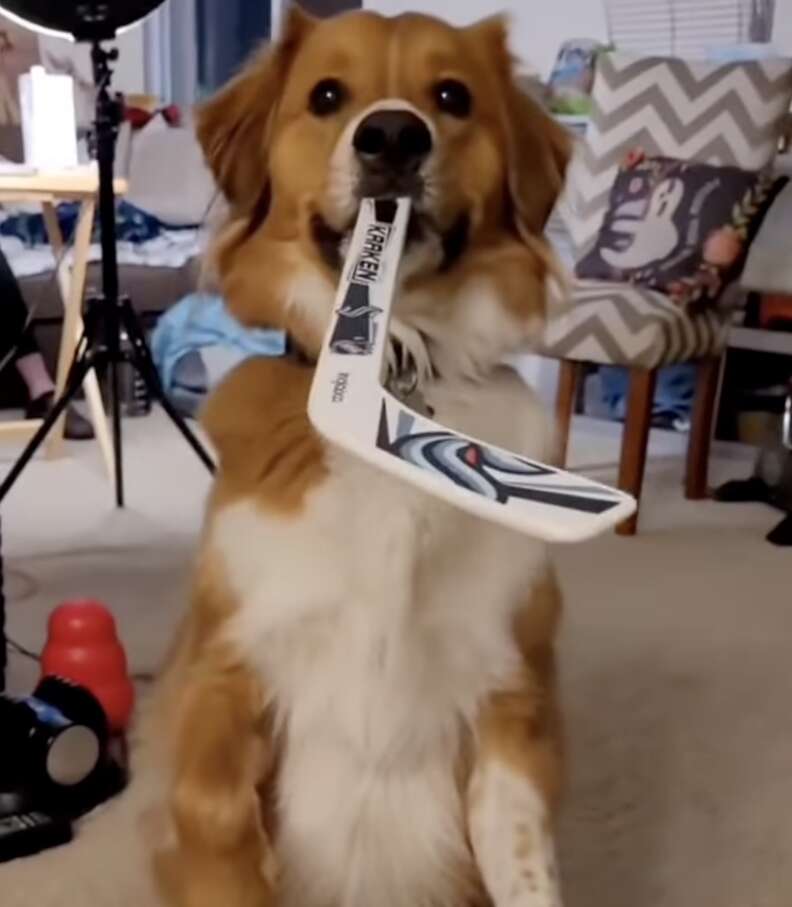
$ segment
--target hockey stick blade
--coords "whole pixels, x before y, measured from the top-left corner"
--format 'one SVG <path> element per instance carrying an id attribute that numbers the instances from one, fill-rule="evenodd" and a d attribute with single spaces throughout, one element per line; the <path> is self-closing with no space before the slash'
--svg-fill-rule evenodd
<path id="1" fill-rule="evenodd" d="M 609 530 L 635 512 L 636 501 L 628 495 L 585 478 L 455 432 L 412 410 L 383 387 L 387 368 L 388 334 L 399 262 L 402 255 L 410 210 L 409 200 L 385 201 L 366 199 L 362 202 L 336 298 L 334 310 L 312 383 L 308 411 L 313 426 L 327 440 L 368 463 L 474 515 L 546 541 L 568 543 L 586 540 Z"/>

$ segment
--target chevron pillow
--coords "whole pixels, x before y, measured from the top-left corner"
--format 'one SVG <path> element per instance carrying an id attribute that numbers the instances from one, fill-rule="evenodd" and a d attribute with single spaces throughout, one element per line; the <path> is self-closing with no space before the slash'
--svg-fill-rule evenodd
<path id="1" fill-rule="evenodd" d="M 766 167 L 775 156 L 781 127 L 792 102 L 792 59 L 769 59 L 734 62 L 726 64 L 655 57 L 639 57 L 623 52 L 608 52 L 599 55 L 592 94 L 592 113 L 585 140 L 581 141 L 569 169 L 566 189 L 558 210 L 569 232 L 577 258 L 588 252 L 596 239 L 608 206 L 609 195 L 620 164 L 629 150 L 640 146 L 648 155 L 668 157 L 717 165 L 728 165 L 756 171 Z"/>

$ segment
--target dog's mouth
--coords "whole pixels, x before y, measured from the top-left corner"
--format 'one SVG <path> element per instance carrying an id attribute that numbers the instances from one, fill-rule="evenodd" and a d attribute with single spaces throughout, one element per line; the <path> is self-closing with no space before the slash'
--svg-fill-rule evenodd
<path id="1" fill-rule="evenodd" d="M 424 202 L 425 186 L 424 178 L 418 173 L 405 173 L 395 172 L 389 169 L 370 170 L 360 177 L 355 194 L 359 200 L 365 198 L 374 198 L 380 200 L 384 200 L 400 198 L 410 198 L 416 211 L 420 211 Z"/>
<path id="2" fill-rule="evenodd" d="M 470 225 L 470 215 L 465 211 L 461 212 L 446 229 L 441 228 L 431 216 L 416 206 L 411 211 L 405 243 L 405 251 L 434 239 L 438 248 L 437 271 L 447 271 L 463 254 L 468 244 Z M 315 212 L 311 220 L 312 238 L 323 261 L 335 271 L 340 271 L 348 242 L 355 225 L 354 219 L 344 230 L 339 230 L 330 225 L 320 213 Z M 412 196 L 398 187 L 392 186 L 381 192 L 360 194 L 364 197 L 385 200 Z"/>

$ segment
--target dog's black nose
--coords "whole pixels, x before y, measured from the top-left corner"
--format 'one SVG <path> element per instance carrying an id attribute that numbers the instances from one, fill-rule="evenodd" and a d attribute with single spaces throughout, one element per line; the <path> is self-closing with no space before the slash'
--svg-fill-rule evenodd
<path id="1" fill-rule="evenodd" d="M 381 110 L 368 115 L 358 126 L 353 139 L 353 145 L 360 161 L 367 170 L 403 174 L 415 174 L 432 149 L 432 136 L 427 126 L 421 118 L 407 110 Z"/>

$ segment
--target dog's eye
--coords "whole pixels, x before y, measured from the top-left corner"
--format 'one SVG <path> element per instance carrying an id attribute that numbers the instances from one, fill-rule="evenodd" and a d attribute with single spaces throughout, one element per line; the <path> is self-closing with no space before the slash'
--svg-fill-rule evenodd
<path id="1" fill-rule="evenodd" d="M 320 117 L 328 116 L 338 111 L 346 100 L 347 94 L 346 88 L 339 80 L 331 78 L 321 80 L 313 89 L 309 98 L 309 106 L 312 113 Z"/>
<path id="2" fill-rule="evenodd" d="M 434 86 L 433 92 L 436 105 L 440 111 L 458 118 L 464 118 L 469 116 L 472 108 L 472 97 L 468 88 L 461 82 L 451 79 L 441 81 Z"/>

